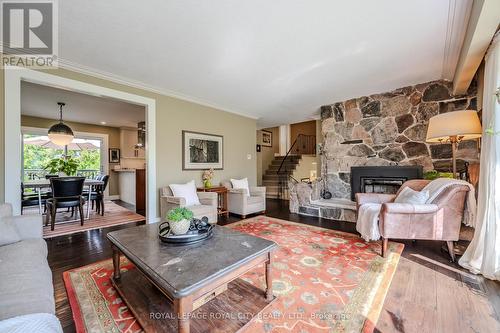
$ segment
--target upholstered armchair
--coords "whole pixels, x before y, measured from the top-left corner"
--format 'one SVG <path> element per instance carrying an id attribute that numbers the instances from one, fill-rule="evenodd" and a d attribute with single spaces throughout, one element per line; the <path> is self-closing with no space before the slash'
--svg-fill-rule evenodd
<path id="1" fill-rule="evenodd" d="M 197 192 L 198 198 L 201 204 L 201 205 L 186 206 L 186 202 L 185 198 L 179 197 L 174 197 L 170 187 L 167 186 L 161 189 L 160 198 L 160 203 L 161 217 L 164 218 L 169 210 L 178 207 L 185 207 L 191 210 L 194 214 L 194 218 L 201 218 L 205 216 L 208 218 L 209 222 L 213 224 L 217 223 L 218 211 L 218 200 L 217 193 L 211 192 Z"/>
<path id="2" fill-rule="evenodd" d="M 469 187 L 465 185 L 454 185 L 447 188 L 429 204 L 419 204 L 393 203 L 395 198 L 403 188 L 407 186 L 419 192 L 431 181 L 427 180 L 411 180 L 404 183 L 396 195 L 389 194 L 357 193 L 356 198 L 358 208 L 365 203 L 378 203 L 382 204 L 379 219 L 379 229 L 383 240 L 382 249 L 382 255 L 386 256 L 388 241 L 390 239 L 433 240 L 446 241 L 452 261 L 454 261 L 455 257 L 453 249 L 453 242 L 458 241 L 464 209 L 465 202 Z"/>
<path id="3" fill-rule="evenodd" d="M 266 210 L 266 187 L 250 187 L 250 196 L 246 189 L 234 189 L 230 181 L 224 181 L 220 184 L 228 189 L 228 209 L 230 213 L 239 214 L 243 219 L 248 215 L 256 213 L 260 213 L 264 214 Z"/>

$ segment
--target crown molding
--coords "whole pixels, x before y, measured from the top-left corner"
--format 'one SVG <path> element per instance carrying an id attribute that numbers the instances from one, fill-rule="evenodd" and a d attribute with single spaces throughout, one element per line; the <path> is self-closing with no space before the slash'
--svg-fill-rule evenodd
<path id="1" fill-rule="evenodd" d="M 206 100 L 194 97 L 170 90 L 164 89 L 150 85 L 140 81 L 134 80 L 117 75 L 108 72 L 102 71 L 75 63 L 59 57 L 58 61 L 59 67 L 65 69 L 82 74 L 110 81 L 119 84 L 166 96 L 193 103 L 230 113 L 255 120 L 260 118 L 252 116 L 244 112 L 231 109 Z"/>
<path id="2" fill-rule="evenodd" d="M 442 75 L 442 79 L 453 81 L 455 72 L 466 33 L 467 27 L 471 12 L 473 3 L 473 0 L 449 0 L 447 27 L 445 41 L 445 45 L 443 57 Z"/>

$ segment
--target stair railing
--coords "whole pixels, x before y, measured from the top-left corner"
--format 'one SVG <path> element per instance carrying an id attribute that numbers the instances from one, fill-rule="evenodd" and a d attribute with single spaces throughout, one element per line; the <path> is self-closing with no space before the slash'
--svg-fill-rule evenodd
<path id="1" fill-rule="evenodd" d="M 288 192 L 288 181 L 291 180 L 295 182 L 295 183 L 299 183 L 288 170 L 286 162 L 293 156 L 302 155 L 315 155 L 316 151 L 316 137 L 312 135 L 299 134 L 287 152 L 280 165 L 277 172 L 278 178 L 278 191 L 277 195 L 279 199 L 283 199 Z"/>

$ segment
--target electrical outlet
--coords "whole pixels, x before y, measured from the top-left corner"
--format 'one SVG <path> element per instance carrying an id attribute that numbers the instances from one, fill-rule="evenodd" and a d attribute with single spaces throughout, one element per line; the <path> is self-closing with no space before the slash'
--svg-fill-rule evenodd
<path id="1" fill-rule="evenodd" d="M 247 154 L 247 159 L 250 160 L 252 159 L 252 155 L 251 154 Z"/>

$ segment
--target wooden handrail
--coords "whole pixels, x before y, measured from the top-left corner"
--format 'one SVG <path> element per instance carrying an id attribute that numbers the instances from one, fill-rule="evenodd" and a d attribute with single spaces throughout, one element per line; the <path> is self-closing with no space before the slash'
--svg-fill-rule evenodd
<path id="1" fill-rule="evenodd" d="M 299 134 L 296 139 L 293 143 L 283 159 L 277 172 L 279 174 L 285 162 L 290 155 L 296 146 L 295 151 L 297 154 L 315 154 L 316 144 L 316 137 L 312 135 Z"/>

